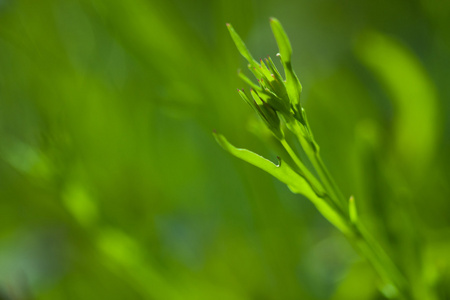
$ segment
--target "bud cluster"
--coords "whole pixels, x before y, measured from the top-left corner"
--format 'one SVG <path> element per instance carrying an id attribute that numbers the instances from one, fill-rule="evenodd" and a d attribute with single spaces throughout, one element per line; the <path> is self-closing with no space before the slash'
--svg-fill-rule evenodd
<path id="1" fill-rule="evenodd" d="M 275 136 L 280 140 L 284 138 L 284 134 L 281 125 L 282 120 L 292 130 L 295 126 L 296 121 L 300 122 L 302 131 L 308 131 L 307 128 L 302 128 L 307 125 L 303 110 L 300 104 L 301 85 L 296 75 L 291 66 L 291 45 L 278 20 L 272 18 L 271 23 L 272 29 L 278 44 L 280 52 L 277 55 L 280 59 L 285 71 L 286 79 L 283 78 L 271 58 L 261 59 L 259 64 L 253 57 L 242 40 L 231 25 L 227 24 L 230 33 L 239 51 L 249 62 L 248 67 L 259 83 L 258 85 L 254 83 L 245 75 L 239 71 L 239 76 L 247 83 L 251 86 L 250 97 L 242 90 L 238 90 L 239 94 L 256 112 Z"/>

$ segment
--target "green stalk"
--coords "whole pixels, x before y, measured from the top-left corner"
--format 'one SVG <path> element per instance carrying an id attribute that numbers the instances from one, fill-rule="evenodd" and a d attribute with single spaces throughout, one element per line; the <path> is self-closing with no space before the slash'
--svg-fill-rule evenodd
<path id="1" fill-rule="evenodd" d="M 282 145 L 291 158 L 299 169 L 303 176 L 310 184 L 313 189 L 319 196 L 328 198 L 332 201 L 327 202 L 340 212 L 339 213 L 345 217 L 345 209 L 334 201 L 329 192 L 329 189 L 325 185 L 325 190 L 322 183 L 318 181 L 314 175 L 310 171 L 302 162 L 295 152 L 286 140 L 287 139 L 281 139 L 280 141 Z"/>
<path id="2" fill-rule="evenodd" d="M 351 234 L 346 236 L 348 240 L 356 246 L 356 248 L 371 264 L 384 281 L 394 287 L 398 293 L 400 298 L 405 298 L 405 293 L 407 282 L 406 280 L 397 267 L 381 246 L 369 233 L 360 222 L 351 227 Z M 347 202 L 322 160 L 318 151 L 314 152 L 310 143 L 302 143 L 306 153 L 321 179 L 324 184 L 326 192 L 333 198 L 335 203 L 348 207 Z M 299 137 L 299 140 L 306 140 L 303 138 Z"/>
<path id="3" fill-rule="evenodd" d="M 395 289 L 400 299 L 411 299 L 408 294 L 408 282 L 391 259 L 376 240 L 373 237 L 365 228 L 362 224 L 358 224 L 354 227 L 356 236 L 348 238 L 356 247 L 361 253 L 371 264 L 383 280 L 384 282 L 392 285 Z"/>
<path id="4" fill-rule="evenodd" d="M 294 127 L 294 132 L 301 146 L 304 150 L 308 158 L 312 164 L 324 186 L 326 190 L 335 203 L 337 205 L 346 211 L 347 211 L 346 207 L 347 205 L 346 201 L 339 189 L 335 183 L 320 157 L 318 148 L 313 148 L 312 141 L 308 141 L 303 135 L 300 125 L 297 123 Z"/>
<path id="5" fill-rule="evenodd" d="M 316 193 L 320 196 L 324 196 L 324 189 L 320 182 L 318 181 L 306 166 L 302 163 L 300 159 L 292 148 L 289 144 L 286 139 L 279 139 L 280 142 L 286 151 L 299 169 L 302 176 L 303 177 L 308 181 Z"/>
<path id="6" fill-rule="evenodd" d="M 349 220 L 349 231 L 343 232 L 348 240 L 353 244 L 356 249 L 362 256 L 366 258 L 383 280 L 386 283 L 391 285 L 396 291 L 401 299 L 406 299 L 407 281 L 395 264 L 379 244 L 359 222 L 353 222 Z M 340 212 L 343 209 L 345 219 L 350 219 L 349 209 L 348 203 L 321 158 L 318 148 L 313 146 L 313 141 L 311 135 L 309 141 L 305 138 L 299 123 L 291 127 L 293 131 L 317 173 L 327 193 L 331 199 L 333 204 L 338 205 Z M 304 166 L 287 142 L 282 142 L 282 144 L 295 163 Z"/>

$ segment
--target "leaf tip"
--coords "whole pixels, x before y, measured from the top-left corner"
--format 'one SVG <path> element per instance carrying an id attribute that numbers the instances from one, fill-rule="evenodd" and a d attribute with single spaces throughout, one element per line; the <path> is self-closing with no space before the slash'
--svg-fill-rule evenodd
<path id="1" fill-rule="evenodd" d="M 281 163 L 282 161 L 280 157 L 281 156 L 277 156 L 277 158 L 278 162 L 277 167 L 281 167 Z"/>

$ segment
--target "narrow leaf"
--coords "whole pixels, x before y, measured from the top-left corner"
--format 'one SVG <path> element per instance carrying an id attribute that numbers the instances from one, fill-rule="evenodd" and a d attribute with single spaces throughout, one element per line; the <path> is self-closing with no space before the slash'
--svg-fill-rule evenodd
<path id="1" fill-rule="evenodd" d="M 292 67 L 292 65 L 290 61 L 286 61 L 283 56 L 278 54 L 285 70 L 286 77 L 286 81 L 285 83 L 288 94 L 291 101 L 294 105 L 294 107 L 298 110 L 300 110 L 300 97 L 302 89 L 301 83 L 300 82 Z"/>
<path id="2" fill-rule="evenodd" d="M 283 58 L 286 62 L 290 62 L 291 61 L 292 49 L 290 42 L 280 22 L 275 18 L 271 18 L 270 21 L 271 27 L 279 48 L 280 53 Z"/>
<path id="3" fill-rule="evenodd" d="M 255 108 L 256 104 L 254 102 L 250 101 L 250 100 L 244 92 L 243 90 L 239 90 L 238 88 L 238 92 L 242 99 L 248 104 L 252 107 Z"/>
<path id="4" fill-rule="evenodd" d="M 266 63 L 269 67 L 272 73 L 278 81 L 284 83 L 284 81 L 281 75 L 270 57 L 267 58 L 269 59 L 265 59 Z"/>
<path id="5" fill-rule="evenodd" d="M 234 29 L 231 24 L 227 23 L 227 26 L 231 36 L 237 48 L 243 57 L 246 58 L 249 63 L 254 67 L 259 66 L 258 64 L 252 56 L 250 52 L 243 41 Z"/>
<path id="6" fill-rule="evenodd" d="M 254 89 L 258 91 L 262 91 L 262 89 L 257 85 L 242 72 L 240 71 L 239 70 L 238 75 L 240 78 Z"/>
<path id="7" fill-rule="evenodd" d="M 316 207 L 321 212 L 323 216 L 344 233 L 348 233 L 349 229 L 347 223 L 340 214 L 330 207 L 328 203 L 322 198 L 317 195 L 306 180 L 292 169 L 289 165 L 281 161 L 278 165 L 275 164 L 269 160 L 253 152 L 246 149 L 237 148 L 230 143 L 228 141 L 224 136 L 214 132 L 215 138 L 219 145 L 234 156 L 243 160 L 265 171 L 284 183 L 288 186 L 291 191 L 297 194 L 301 194 L 308 198 Z"/>

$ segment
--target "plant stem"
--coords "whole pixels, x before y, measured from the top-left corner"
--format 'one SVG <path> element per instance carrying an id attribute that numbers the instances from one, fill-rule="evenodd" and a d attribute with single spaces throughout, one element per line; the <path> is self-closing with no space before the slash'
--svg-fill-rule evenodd
<path id="1" fill-rule="evenodd" d="M 353 227 L 355 230 L 355 236 L 348 236 L 349 241 L 354 244 L 356 248 L 370 263 L 386 284 L 390 284 L 394 287 L 400 299 L 410 299 L 407 295 L 407 281 L 394 263 L 381 246 L 365 228 L 361 223 L 359 223 Z"/>
<path id="2" fill-rule="evenodd" d="M 316 193 L 318 193 L 322 197 L 325 191 L 322 185 L 310 171 L 301 161 L 300 159 L 292 148 L 289 144 L 286 139 L 281 139 L 279 140 L 291 158 L 299 169 L 301 173 L 300 175 L 306 179 Z"/>
<path id="3" fill-rule="evenodd" d="M 344 233 L 347 238 L 361 255 L 366 258 L 385 283 L 392 285 L 400 299 L 409 299 L 407 291 L 407 281 L 396 265 L 380 245 L 365 228 L 360 222 L 352 223 L 349 216 L 349 207 L 348 202 L 343 195 L 335 181 L 328 170 L 321 157 L 318 148 L 314 146 L 311 135 L 309 139 L 305 138 L 304 132 L 298 124 L 294 128 L 294 132 L 298 139 L 308 158 L 316 171 L 325 190 L 331 199 L 334 207 L 338 206 L 343 218 L 348 220 L 348 230 Z M 305 167 L 286 141 L 281 143 L 297 165 Z"/>

